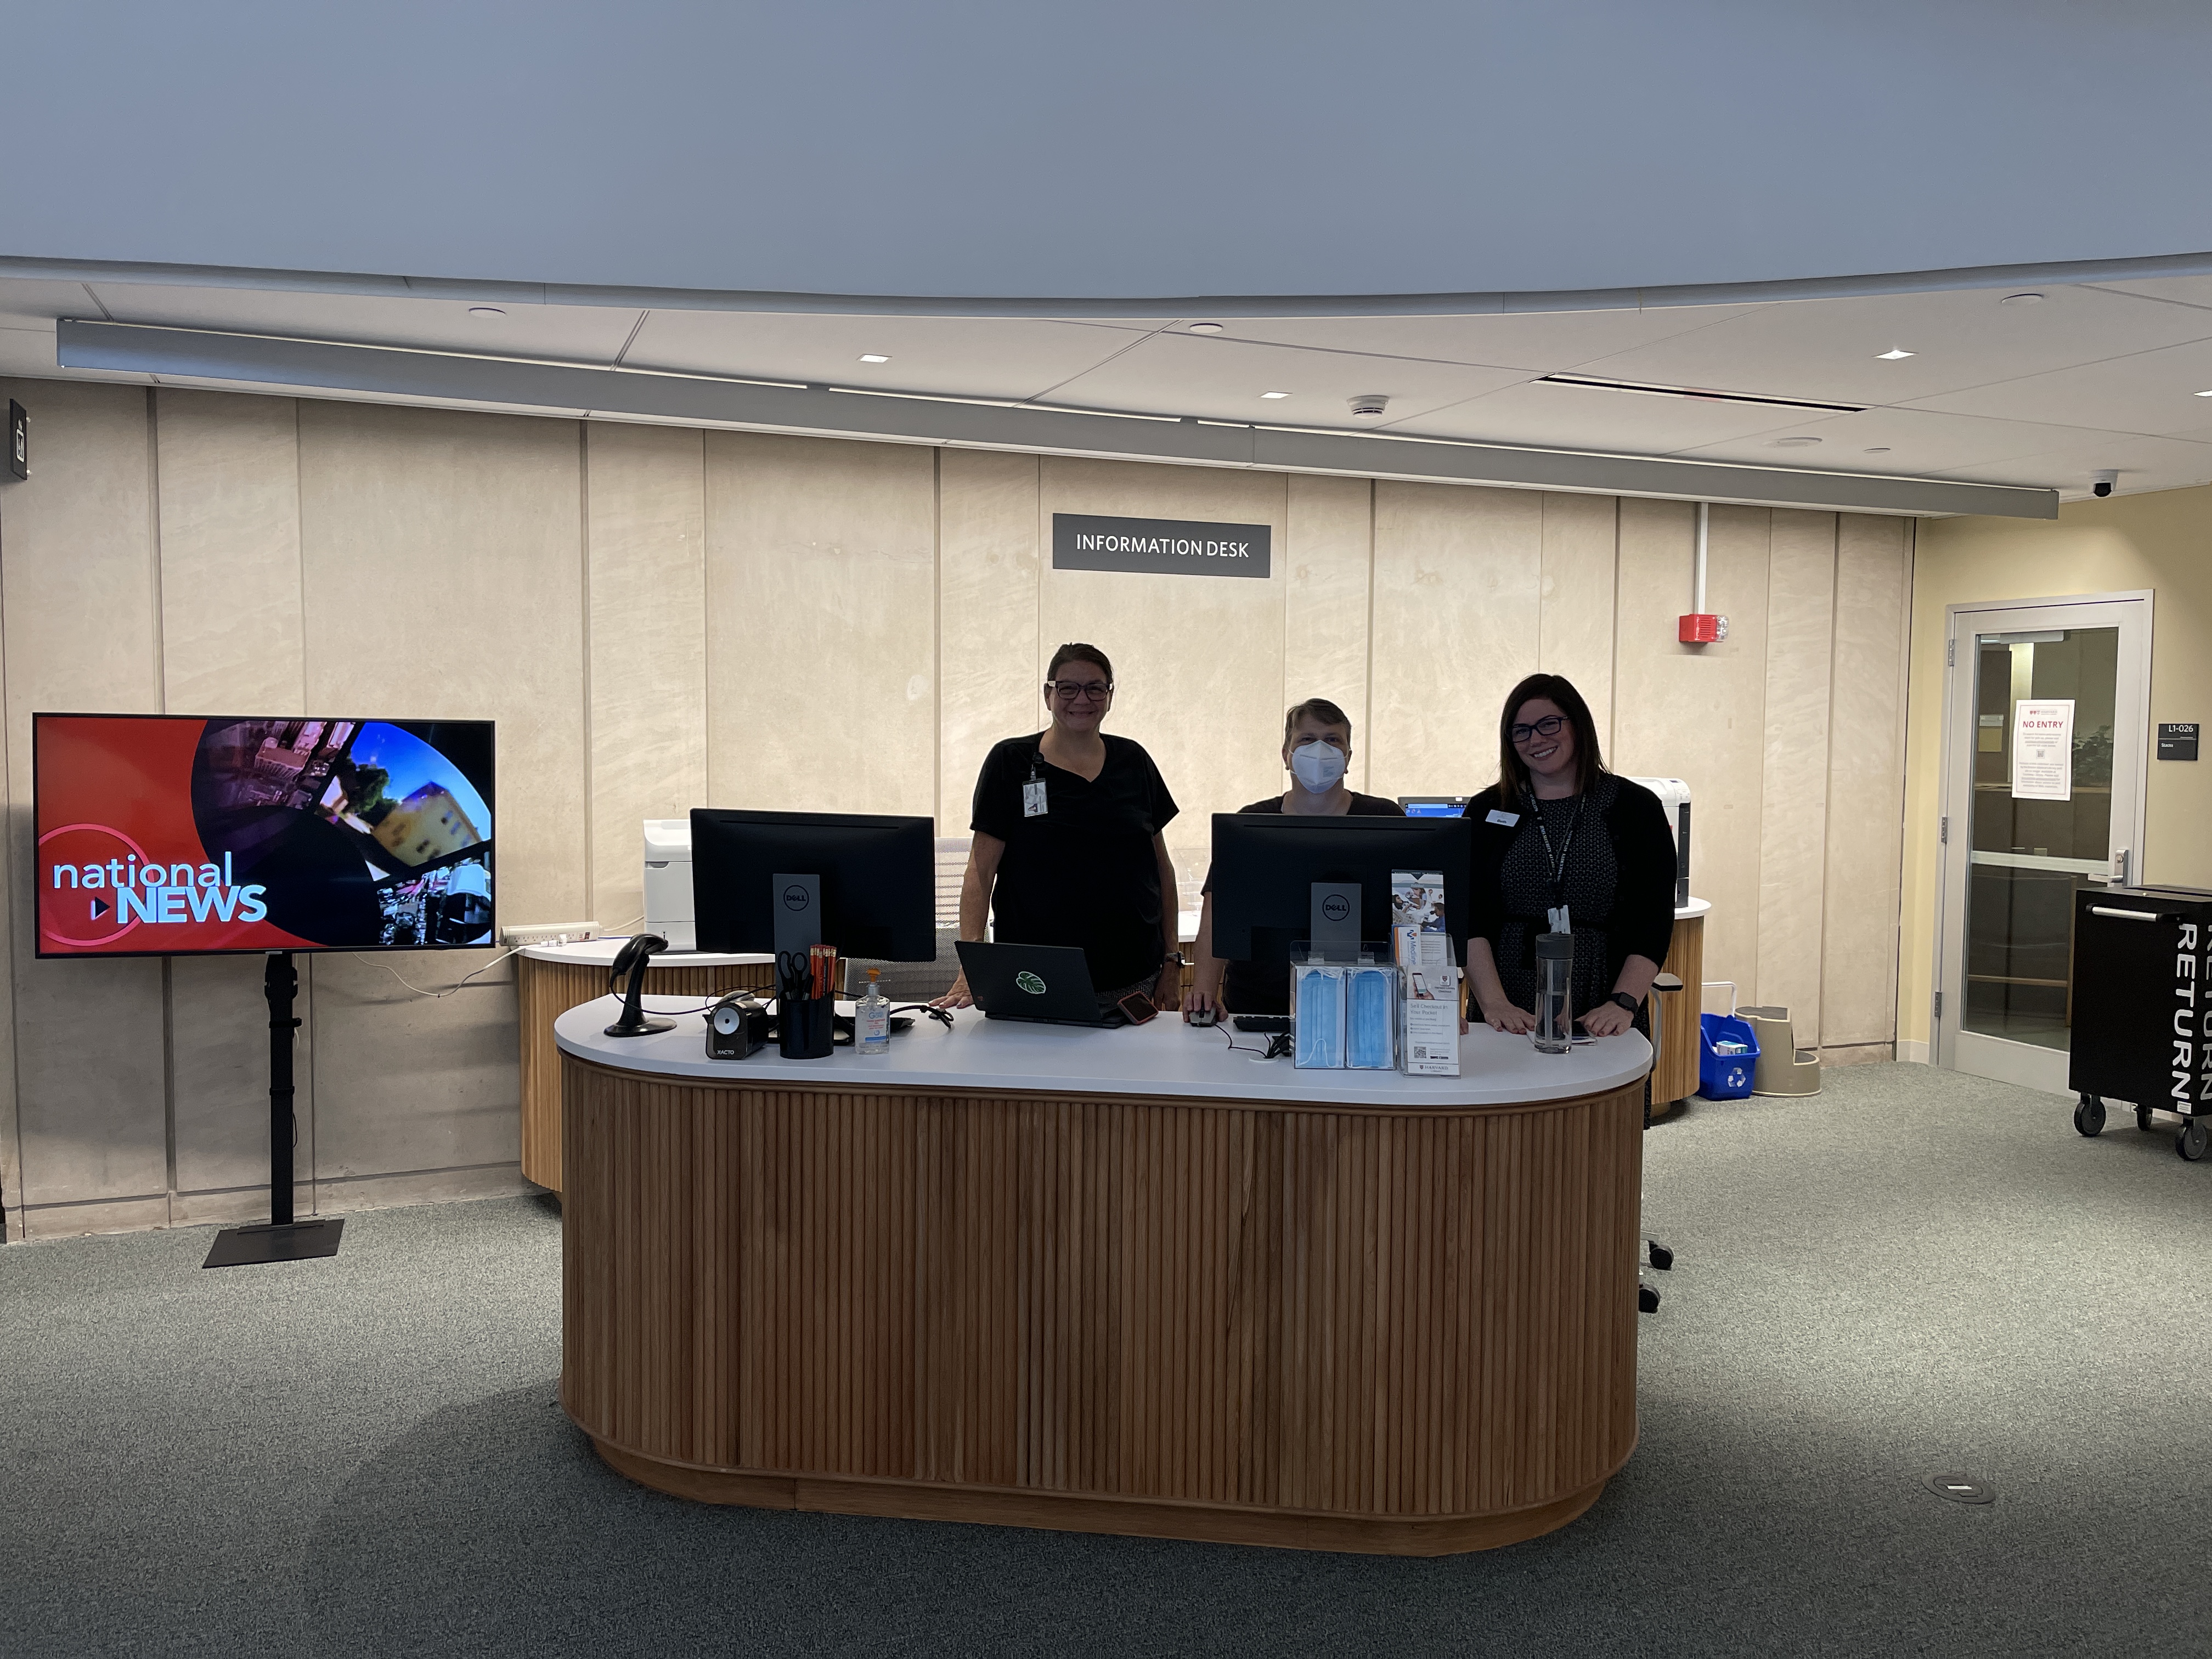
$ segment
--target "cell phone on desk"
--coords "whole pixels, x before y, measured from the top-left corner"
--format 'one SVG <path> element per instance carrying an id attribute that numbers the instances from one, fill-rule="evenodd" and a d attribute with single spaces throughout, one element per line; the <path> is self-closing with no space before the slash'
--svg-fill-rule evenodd
<path id="1" fill-rule="evenodd" d="M 1143 1024 L 1156 1017 L 1158 1010 L 1150 994 L 1144 993 L 1132 993 L 1120 1000 L 1116 1006 L 1130 1024 Z"/>

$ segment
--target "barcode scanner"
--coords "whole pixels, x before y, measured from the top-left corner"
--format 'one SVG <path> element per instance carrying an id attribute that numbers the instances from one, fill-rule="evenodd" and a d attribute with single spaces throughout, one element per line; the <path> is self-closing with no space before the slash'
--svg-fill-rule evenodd
<path id="1" fill-rule="evenodd" d="M 668 940 L 661 935 L 647 933 L 634 936 L 624 944 L 609 969 L 609 992 L 613 994 L 625 972 L 629 976 L 622 1015 L 617 1022 L 604 1029 L 606 1036 L 616 1037 L 634 1037 L 676 1029 L 672 1021 L 647 1017 L 641 1007 L 644 981 L 652 954 L 668 949 Z"/>

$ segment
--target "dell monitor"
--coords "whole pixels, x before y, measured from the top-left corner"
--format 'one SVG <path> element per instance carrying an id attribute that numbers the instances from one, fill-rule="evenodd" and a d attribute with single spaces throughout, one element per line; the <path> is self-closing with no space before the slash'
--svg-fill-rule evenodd
<path id="1" fill-rule="evenodd" d="M 706 951 L 753 952 L 799 949 L 814 943 L 833 945 L 845 957 L 910 962 L 935 959 L 934 820 L 921 817 L 696 809 L 691 811 L 693 906 L 697 947 Z"/>
<path id="2" fill-rule="evenodd" d="M 1272 956 L 1293 939 L 1315 939 L 1316 884 L 1358 889 L 1359 915 L 1341 916 L 1354 939 L 1387 940 L 1391 929 L 1391 878 L 1394 871 L 1437 871 L 1444 876 L 1447 925 L 1457 959 L 1463 962 L 1468 925 L 1472 826 L 1462 817 L 1316 816 L 1239 813 L 1215 815 L 1212 821 L 1212 953 L 1220 959 L 1243 960 Z"/>

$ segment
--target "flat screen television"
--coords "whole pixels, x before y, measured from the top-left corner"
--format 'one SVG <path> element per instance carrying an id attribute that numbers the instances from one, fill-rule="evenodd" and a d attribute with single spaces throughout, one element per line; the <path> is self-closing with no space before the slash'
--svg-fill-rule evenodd
<path id="1" fill-rule="evenodd" d="M 489 721 L 36 714 L 33 728 L 39 957 L 464 948 L 495 942 L 495 724 Z"/>

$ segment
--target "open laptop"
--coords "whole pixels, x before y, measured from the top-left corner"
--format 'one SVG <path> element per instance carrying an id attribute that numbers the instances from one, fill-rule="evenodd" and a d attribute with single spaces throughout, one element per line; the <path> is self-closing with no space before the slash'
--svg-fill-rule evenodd
<path id="1" fill-rule="evenodd" d="M 1117 1006 L 1101 1010 L 1083 950 L 1073 947 L 963 940 L 956 944 L 962 967 L 976 1003 L 989 1018 L 1099 1027 L 1116 1027 L 1130 1023 Z"/>

